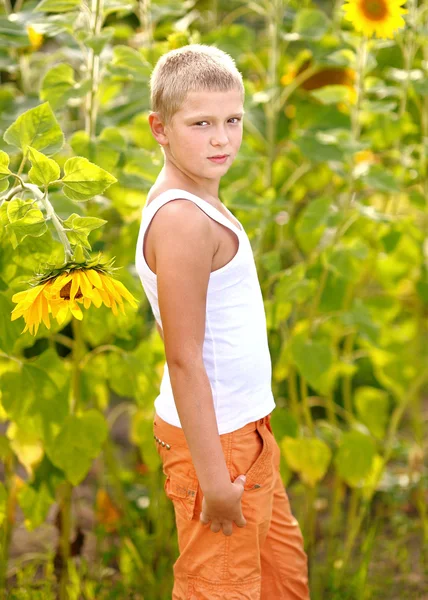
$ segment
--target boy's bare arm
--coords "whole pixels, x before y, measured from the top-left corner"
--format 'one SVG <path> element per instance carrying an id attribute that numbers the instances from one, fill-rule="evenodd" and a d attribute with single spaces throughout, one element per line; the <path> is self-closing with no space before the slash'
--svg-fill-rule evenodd
<path id="1" fill-rule="evenodd" d="M 203 347 L 205 332 L 206 297 L 215 245 L 212 230 L 206 217 L 199 208 L 187 200 L 175 200 L 162 206 L 151 228 L 154 238 L 159 307 L 163 328 L 163 337 L 168 368 L 178 414 L 191 454 L 200 485 L 205 496 L 217 495 L 231 483 L 222 448 L 218 431 L 210 382 L 203 361 Z"/>

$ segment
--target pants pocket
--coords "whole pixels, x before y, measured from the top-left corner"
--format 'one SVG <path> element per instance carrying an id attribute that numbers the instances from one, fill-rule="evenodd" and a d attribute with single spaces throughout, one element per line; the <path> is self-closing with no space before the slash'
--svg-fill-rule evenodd
<path id="1" fill-rule="evenodd" d="M 187 520 L 192 520 L 194 515 L 197 492 L 197 481 L 189 481 L 175 474 L 169 474 L 165 480 L 164 489 L 167 496 L 173 502 L 175 510 L 179 512 Z"/>
<path id="2" fill-rule="evenodd" d="M 259 454 L 246 473 L 246 482 L 244 486 L 244 490 L 249 491 L 256 490 L 260 488 L 272 474 L 272 462 L 273 444 L 269 433 L 266 429 L 262 432 L 257 428 L 255 432 L 261 443 L 261 449 Z"/>
<path id="3" fill-rule="evenodd" d="M 201 577 L 188 575 L 188 586 L 186 600 L 260 600 L 261 588 L 261 577 L 258 576 L 238 582 L 223 581 L 221 582 L 215 581 L 210 581 Z"/>

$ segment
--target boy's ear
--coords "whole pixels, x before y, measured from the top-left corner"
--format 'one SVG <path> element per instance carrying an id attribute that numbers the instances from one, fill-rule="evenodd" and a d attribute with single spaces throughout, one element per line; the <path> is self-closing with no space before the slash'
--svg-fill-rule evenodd
<path id="1" fill-rule="evenodd" d="M 153 135 L 157 142 L 163 146 L 168 145 L 168 139 L 167 135 L 165 131 L 165 126 L 160 117 L 159 113 L 155 112 L 151 112 L 148 117 L 149 124 Z"/>

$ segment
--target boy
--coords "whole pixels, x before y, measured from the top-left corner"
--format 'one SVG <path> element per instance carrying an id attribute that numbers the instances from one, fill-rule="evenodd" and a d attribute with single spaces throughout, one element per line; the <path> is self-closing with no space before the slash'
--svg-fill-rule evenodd
<path id="1" fill-rule="evenodd" d="M 270 427 L 270 414 L 276 405 L 271 390 L 271 366 L 263 301 L 250 242 L 242 226 L 218 198 L 220 180 L 232 164 L 242 140 L 244 90 L 242 78 L 231 56 L 214 47 L 194 44 L 169 52 L 160 58 L 151 75 L 152 113 L 148 116 L 152 133 L 164 153 L 164 165 L 147 198 L 137 243 L 136 266 L 164 342 L 166 358 L 159 396 L 155 399 L 154 436 L 166 477 L 165 490 L 174 506 L 180 555 L 174 565 L 173 600 L 308 600 L 307 558 L 299 525 L 293 516 L 279 472 L 280 450 Z"/>

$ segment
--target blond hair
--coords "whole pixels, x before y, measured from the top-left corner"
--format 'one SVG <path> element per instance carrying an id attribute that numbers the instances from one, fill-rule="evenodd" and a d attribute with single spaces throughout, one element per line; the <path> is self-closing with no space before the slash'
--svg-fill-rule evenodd
<path id="1" fill-rule="evenodd" d="M 173 116 L 180 108 L 189 92 L 204 90 L 209 91 L 229 91 L 233 89 L 239 89 L 244 97 L 245 93 L 242 76 L 238 70 L 232 57 L 225 52 L 215 47 L 201 44 L 192 44 L 172 50 L 161 56 L 154 68 L 150 78 L 151 100 L 152 111 L 158 113 L 165 124 L 169 123 Z"/>

